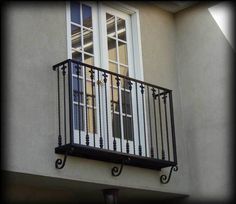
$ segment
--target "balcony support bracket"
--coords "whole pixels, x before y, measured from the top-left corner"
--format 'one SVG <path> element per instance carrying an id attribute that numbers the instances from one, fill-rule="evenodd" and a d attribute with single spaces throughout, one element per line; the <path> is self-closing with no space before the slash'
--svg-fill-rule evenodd
<path id="1" fill-rule="evenodd" d="M 161 183 L 163 184 L 167 184 L 169 181 L 171 177 L 172 171 L 175 170 L 173 171 L 178 171 L 178 166 L 172 166 L 169 173 L 168 177 L 165 175 L 161 175 L 160 180 Z"/>
<path id="2" fill-rule="evenodd" d="M 112 175 L 116 177 L 120 175 L 123 169 L 124 164 L 126 163 L 127 164 L 130 160 L 129 156 L 128 158 L 122 158 L 121 165 L 119 169 L 117 166 L 114 166 L 111 171 Z"/>
<path id="3" fill-rule="evenodd" d="M 67 150 L 64 155 L 63 162 L 62 159 L 57 159 L 55 163 L 55 167 L 58 169 L 62 169 L 65 165 L 67 158 L 68 154 L 68 150 Z"/>

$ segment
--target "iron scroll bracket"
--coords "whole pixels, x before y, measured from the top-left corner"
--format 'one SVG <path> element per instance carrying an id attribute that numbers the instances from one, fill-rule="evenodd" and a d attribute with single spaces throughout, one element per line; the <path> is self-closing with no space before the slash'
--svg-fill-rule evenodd
<path id="1" fill-rule="evenodd" d="M 55 168 L 60 169 L 62 169 L 65 165 L 67 158 L 69 150 L 67 150 L 64 155 L 63 162 L 61 158 L 60 160 L 60 158 L 55 161 Z"/>
<path id="2" fill-rule="evenodd" d="M 130 160 L 129 156 L 128 158 L 122 158 L 121 164 L 120 168 L 116 166 L 114 166 L 111 170 L 112 175 L 116 177 L 120 175 L 123 169 L 124 164 L 129 162 Z"/>
<path id="3" fill-rule="evenodd" d="M 168 177 L 165 175 L 161 175 L 160 180 L 161 183 L 163 184 L 167 184 L 169 181 L 171 177 L 172 171 L 175 170 L 173 171 L 178 171 L 178 166 L 172 166 L 169 173 Z"/>

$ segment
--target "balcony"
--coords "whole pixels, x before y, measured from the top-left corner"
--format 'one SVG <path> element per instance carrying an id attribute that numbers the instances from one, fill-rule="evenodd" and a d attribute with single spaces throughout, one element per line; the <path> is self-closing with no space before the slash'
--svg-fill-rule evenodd
<path id="1" fill-rule="evenodd" d="M 115 167 L 112 170 L 112 175 L 116 176 L 120 174 L 124 164 L 129 165 L 158 170 L 167 167 L 177 167 L 177 161 L 173 106 L 172 91 L 168 89 L 106 70 L 77 61 L 69 59 L 53 66 L 53 70 L 57 72 L 58 122 L 58 145 L 55 149 L 55 153 L 64 155 L 64 160 L 60 159 L 56 160 L 56 168 L 60 169 L 64 167 L 67 156 L 75 156 L 121 164 L 121 168 Z"/>

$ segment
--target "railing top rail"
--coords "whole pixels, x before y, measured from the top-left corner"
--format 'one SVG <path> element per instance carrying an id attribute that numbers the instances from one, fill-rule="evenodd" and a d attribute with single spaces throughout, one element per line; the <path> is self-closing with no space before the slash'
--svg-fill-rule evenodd
<path id="1" fill-rule="evenodd" d="M 124 78 L 127 80 L 135 82 L 151 87 L 164 90 L 164 91 L 171 92 L 172 90 L 156 85 L 149 83 L 136 79 L 129 77 L 113 72 L 112 72 L 108 70 L 102 69 L 102 68 L 91 65 L 78 61 L 72 59 L 69 59 L 65 60 L 61 62 L 54 65 L 53 66 L 53 70 L 55 70 L 61 66 L 67 63 L 73 62 L 73 63 L 87 67 L 97 70 L 102 72 L 107 73 L 111 75 L 114 75 L 119 77 Z"/>

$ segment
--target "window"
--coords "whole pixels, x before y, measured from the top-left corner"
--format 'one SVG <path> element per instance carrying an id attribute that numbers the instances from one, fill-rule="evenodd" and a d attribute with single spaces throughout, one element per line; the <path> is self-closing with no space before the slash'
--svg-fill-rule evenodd
<path id="1" fill-rule="evenodd" d="M 67 4 L 67 22 L 68 44 L 68 57 L 72 59 L 84 62 L 84 63 L 100 67 L 119 74 L 135 78 L 142 79 L 142 65 L 140 39 L 138 19 L 138 11 L 132 8 L 119 4 L 110 6 L 104 3 L 86 2 L 73 1 Z M 86 130 L 91 138 L 91 142 L 98 146 L 99 134 L 100 129 L 105 132 L 106 128 L 99 126 L 98 116 L 99 100 L 97 99 L 98 83 L 98 75 L 91 80 L 89 70 L 80 69 L 79 73 L 77 73 L 77 68 L 73 66 L 73 82 L 74 98 L 73 102 L 74 132 L 74 141 L 79 143 L 86 144 L 85 137 L 81 137 L 83 141 L 79 141 L 79 134 L 85 135 Z M 120 87 L 117 87 L 115 76 L 109 78 L 107 95 L 109 107 L 109 134 L 111 137 L 110 142 L 112 147 L 112 140 L 115 136 L 117 140 L 117 150 L 121 150 L 124 144 L 121 143 L 120 140 L 129 142 L 131 147 L 133 147 L 132 143 L 137 139 L 131 131 L 136 129 L 134 125 L 136 117 L 133 110 L 137 108 L 132 102 L 134 92 L 130 93 L 128 81 L 120 81 Z M 102 100 L 100 106 L 103 106 L 104 102 Z M 103 144 L 108 144 L 105 140 Z"/>

